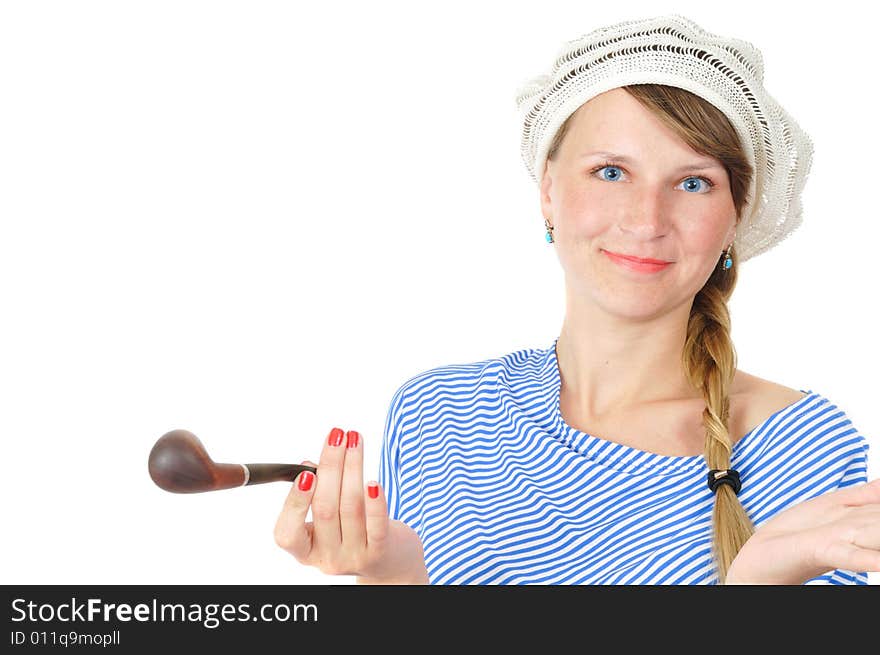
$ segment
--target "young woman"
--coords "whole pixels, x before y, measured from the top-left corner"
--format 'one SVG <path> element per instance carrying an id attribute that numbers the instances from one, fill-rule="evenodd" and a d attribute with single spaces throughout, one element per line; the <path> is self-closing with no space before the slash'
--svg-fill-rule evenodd
<path id="1" fill-rule="evenodd" d="M 475 363 L 438 367 L 407 380 L 393 396 L 386 424 L 378 483 L 363 484 L 363 441 L 356 431 L 332 430 L 323 448 L 316 477 L 305 473 L 293 486 L 276 525 L 276 541 L 300 562 L 331 574 L 356 575 L 361 583 L 555 584 L 867 583 L 867 571 L 880 571 L 880 479 L 867 484 L 867 444 L 842 411 L 818 392 L 789 388 L 737 370 L 728 307 L 740 263 L 773 247 L 800 225 L 800 196 L 813 158 L 810 138 L 764 89 L 762 54 L 749 43 L 708 33 L 687 18 L 670 16 L 615 24 L 565 44 L 549 74 L 525 86 L 517 98 L 523 120 L 522 153 L 530 174 L 538 185 L 547 241 L 554 246 L 565 274 L 567 312 L 559 335 L 550 347 L 524 350 Z"/>

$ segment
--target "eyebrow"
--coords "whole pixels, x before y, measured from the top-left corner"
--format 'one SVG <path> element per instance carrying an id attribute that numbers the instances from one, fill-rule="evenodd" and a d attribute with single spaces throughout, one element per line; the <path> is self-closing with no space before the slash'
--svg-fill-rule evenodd
<path id="1" fill-rule="evenodd" d="M 635 160 L 627 156 L 607 151 L 594 151 L 584 153 L 580 156 L 583 158 L 598 156 L 628 164 L 632 164 Z M 705 160 L 702 162 L 684 165 L 674 170 L 677 172 L 687 170 L 698 170 L 721 169 L 724 167 L 713 160 Z"/>

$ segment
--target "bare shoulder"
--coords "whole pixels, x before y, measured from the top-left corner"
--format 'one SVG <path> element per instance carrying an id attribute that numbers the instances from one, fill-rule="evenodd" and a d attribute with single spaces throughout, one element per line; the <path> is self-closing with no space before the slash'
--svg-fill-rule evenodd
<path id="1" fill-rule="evenodd" d="M 736 438 L 741 437 L 765 421 L 771 416 L 797 402 L 808 394 L 792 388 L 737 370 L 731 394 L 731 433 Z"/>

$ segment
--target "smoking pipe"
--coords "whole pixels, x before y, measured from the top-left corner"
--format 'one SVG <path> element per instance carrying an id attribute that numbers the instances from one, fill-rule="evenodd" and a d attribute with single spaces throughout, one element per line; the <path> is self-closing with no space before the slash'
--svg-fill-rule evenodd
<path id="1" fill-rule="evenodd" d="M 158 439 L 150 452 L 148 464 L 150 476 L 157 485 L 167 491 L 177 493 L 192 493 L 221 490 L 276 481 L 293 481 L 304 469 L 316 473 L 316 469 L 311 466 L 287 464 L 229 464 L 213 462 L 199 439 L 191 432 L 179 429 L 168 432 Z"/>

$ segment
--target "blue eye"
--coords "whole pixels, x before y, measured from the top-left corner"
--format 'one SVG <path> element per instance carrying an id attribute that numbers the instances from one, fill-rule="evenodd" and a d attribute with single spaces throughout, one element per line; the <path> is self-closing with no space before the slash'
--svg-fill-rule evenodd
<path id="1" fill-rule="evenodd" d="M 690 192 L 699 192 L 701 188 L 706 187 L 704 192 L 708 192 L 709 188 L 712 186 L 710 182 L 704 178 L 693 176 L 685 179 L 682 184 L 684 184 L 686 190 Z"/>
<path id="2" fill-rule="evenodd" d="M 690 193 L 707 193 L 715 186 L 713 182 L 707 178 L 700 176 L 689 176 L 683 180 L 684 190 Z M 595 174 L 602 171 L 602 180 L 614 182 L 620 180 L 623 174 L 623 169 L 616 165 L 606 162 L 605 164 L 592 170 L 590 174 Z"/>
<path id="3" fill-rule="evenodd" d="M 622 170 L 615 166 L 611 165 L 607 165 L 595 170 L 602 170 L 607 169 L 603 175 L 603 179 L 610 181 L 615 181 L 619 179 L 621 174 L 620 171 Z"/>

